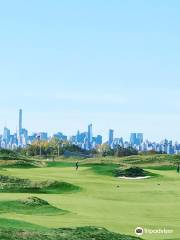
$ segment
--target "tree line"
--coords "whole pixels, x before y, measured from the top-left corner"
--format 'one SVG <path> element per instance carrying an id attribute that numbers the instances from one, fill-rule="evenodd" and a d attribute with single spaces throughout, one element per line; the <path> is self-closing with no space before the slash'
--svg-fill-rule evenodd
<path id="1" fill-rule="evenodd" d="M 113 149 L 106 143 L 99 145 L 94 149 L 88 150 L 83 149 L 80 147 L 67 141 L 60 141 L 60 140 L 56 138 L 52 138 L 51 140 L 47 141 L 37 140 L 32 143 L 33 144 L 29 144 L 24 148 L 19 148 L 13 151 L 4 149 L 0 149 L 0 155 L 12 155 L 13 157 L 22 156 L 33 156 L 52 157 L 56 157 L 61 156 L 65 154 L 65 152 L 69 152 L 82 154 L 92 156 L 92 155 L 105 157 L 108 156 L 113 156 L 120 157 L 133 155 L 137 155 L 138 151 L 132 148 L 133 147 L 124 148 L 120 146 L 115 146 Z"/>
<path id="2" fill-rule="evenodd" d="M 113 156 L 120 157 L 133 155 L 137 155 L 138 153 L 139 152 L 131 147 L 125 148 L 118 146 L 117 146 L 113 149 L 107 144 L 98 145 L 96 149 L 89 150 L 85 150 L 76 145 L 71 143 L 67 141 L 65 142 L 61 141 L 56 138 L 53 138 L 49 141 L 35 141 L 31 144 L 29 145 L 25 148 L 21 149 L 21 153 L 22 153 L 28 156 L 35 156 L 39 155 L 48 157 L 49 156 L 59 156 L 63 155 L 66 151 L 70 152 L 79 153 L 87 155 L 99 155 L 104 157 L 107 156 Z"/>

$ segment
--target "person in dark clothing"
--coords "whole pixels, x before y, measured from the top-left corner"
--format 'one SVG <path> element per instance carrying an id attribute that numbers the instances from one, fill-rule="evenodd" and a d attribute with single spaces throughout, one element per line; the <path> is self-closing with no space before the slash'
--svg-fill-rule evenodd
<path id="1" fill-rule="evenodd" d="M 178 162 L 177 171 L 178 175 L 180 171 L 180 164 Z"/>
<path id="2" fill-rule="evenodd" d="M 76 172 L 79 168 L 79 162 L 77 160 L 76 165 Z"/>

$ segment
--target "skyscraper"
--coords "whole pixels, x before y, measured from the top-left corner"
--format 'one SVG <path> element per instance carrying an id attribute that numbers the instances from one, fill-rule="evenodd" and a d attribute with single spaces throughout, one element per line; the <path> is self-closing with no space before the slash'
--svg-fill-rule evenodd
<path id="1" fill-rule="evenodd" d="M 109 140 L 108 143 L 110 147 L 113 143 L 114 139 L 114 130 L 110 129 L 109 132 Z"/>
<path id="2" fill-rule="evenodd" d="M 136 133 L 131 133 L 130 136 L 130 142 L 132 146 L 135 145 L 136 145 L 136 139 L 137 141 L 136 137 Z"/>
<path id="3" fill-rule="evenodd" d="M 131 133 L 130 140 L 130 142 L 132 146 L 135 145 L 141 145 L 143 142 L 143 133 Z"/>
<path id="4" fill-rule="evenodd" d="M 6 144 L 9 143 L 10 137 L 10 130 L 6 127 L 4 127 L 3 137 L 3 141 L 4 140 Z"/>
<path id="5" fill-rule="evenodd" d="M 91 123 L 88 127 L 88 144 L 89 150 L 91 147 L 91 146 L 93 139 L 92 125 Z"/>
<path id="6" fill-rule="evenodd" d="M 22 130 L 22 109 L 20 109 L 19 112 L 19 138 L 21 136 Z"/>
<path id="7" fill-rule="evenodd" d="M 97 145 L 101 145 L 102 143 L 102 136 L 101 135 L 97 135 L 96 139 L 95 137 L 95 142 Z"/>
<path id="8" fill-rule="evenodd" d="M 137 140 L 137 145 L 141 145 L 143 142 L 143 133 L 137 133 L 137 138 L 136 136 Z"/>

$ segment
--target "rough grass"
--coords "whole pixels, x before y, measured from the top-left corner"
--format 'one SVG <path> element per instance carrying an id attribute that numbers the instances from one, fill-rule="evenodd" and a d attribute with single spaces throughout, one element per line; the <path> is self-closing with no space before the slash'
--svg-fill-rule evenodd
<path id="1" fill-rule="evenodd" d="M 6 229 L 8 230 L 0 230 L 0 238 L 4 240 L 111 240 L 140 240 L 140 238 L 138 238 L 126 235 L 123 235 L 111 232 L 103 228 L 87 227 L 78 227 L 80 228 L 71 229 L 69 228 L 65 229 L 50 230 L 46 232 L 37 232 L 22 230 Z"/>
<path id="2" fill-rule="evenodd" d="M 81 189 L 77 186 L 66 182 L 52 181 L 42 181 L 44 182 L 31 181 L 28 179 L 23 179 L 15 177 L 11 177 L 2 175 L 0 175 L 0 192 L 9 193 L 7 192 L 14 193 L 37 193 L 56 194 L 72 192 L 80 190 Z"/>
<path id="3" fill-rule="evenodd" d="M 24 155 L 19 152 L 5 149 L 0 149 L 0 160 L 27 160 L 31 158 L 29 157 Z"/>
<path id="4" fill-rule="evenodd" d="M 125 157 L 121 158 L 120 161 L 125 164 L 137 165 L 141 165 L 158 166 L 162 165 L 167 166 L 174 166 L 179 159 L 180 162 L 180 156 L 174 155 L 170 155 L 156 154 L 154 155 L 140 155 Z"/>
<path id="5" fill-rule="evenodd" d="M 0 163 L 0 167 L 3 168 L 26 168 L 24 169 L 29 168 L 34 168 L 43 167 L 47 164 L 43 161 L 27 160 L 13 160 L 9 161 L 11 160 L 2 161 L 1 159 Z"/>
<path id="6" fill-rule="evenodd" d="M 169 165 L 171 166 L 165 165 L 161 165 L 163 166 L 146 166 L 143 168 L 147 168 L 153 170 L 168 171 L 173 171 L 171 170 L 175 171 L 177 167 L 175 166 Z"/>
<path id="7" fill-rule="evenodd" d="M 28 214 L 39 215 L 45 215 L 49 216 L 54 215 L 65 214 L 69 212 L 55 207 L 51 205 L 46 201 L 42 199 L 35 197 L 30 197 L 28 198 L 23 200 L 9 201 L 0 201 L 0 213 L 12 213 L 30 215 Z"/>

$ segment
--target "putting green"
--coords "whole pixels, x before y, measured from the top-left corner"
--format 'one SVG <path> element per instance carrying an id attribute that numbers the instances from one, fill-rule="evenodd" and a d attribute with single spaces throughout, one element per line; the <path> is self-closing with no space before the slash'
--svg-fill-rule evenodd
<path id="1" fill-rule="evenodd" d="M 144 234 L 143 239 L 180 239 L 180 233 L 179 223 L 180 215 L 180 178 L 174 170 L 166 170 L 146 169 L 157 175 L 149 179 L 136 181 L 132 180 L 122 180 L 109 175 L 105 176 L 105 172 L 92 169 L 89 165 L 80 167 L 79 171 L 75 171 L 74 167 L 70 166 L 64 166 L 62 167 L 57 165 L 56 167 L 36 168 L 32 169 L 8 168 L 5 172 L 1 169 L 0 174 L 39 181 L 53 180 L 66 182 L 81 187 L 81 191 L 59 194 L 33 194 L 34 195 L 47 201 L 54 207 L 67 211 L 67 214 L 50 216 L 39 215 L 11 212 L 1 213 L 1 218 L 20 220 L 50 228 L 92 226 L 108 228 L 108 230 L 123 234 L 134 235 L 134 229 L 139 226 L 150 229 L 168 229 L 173 230 L 173 234 Z M 26 198 L 32 194 L 20 193 L 0 193 L 0 201 L 11 201 Z"/>

